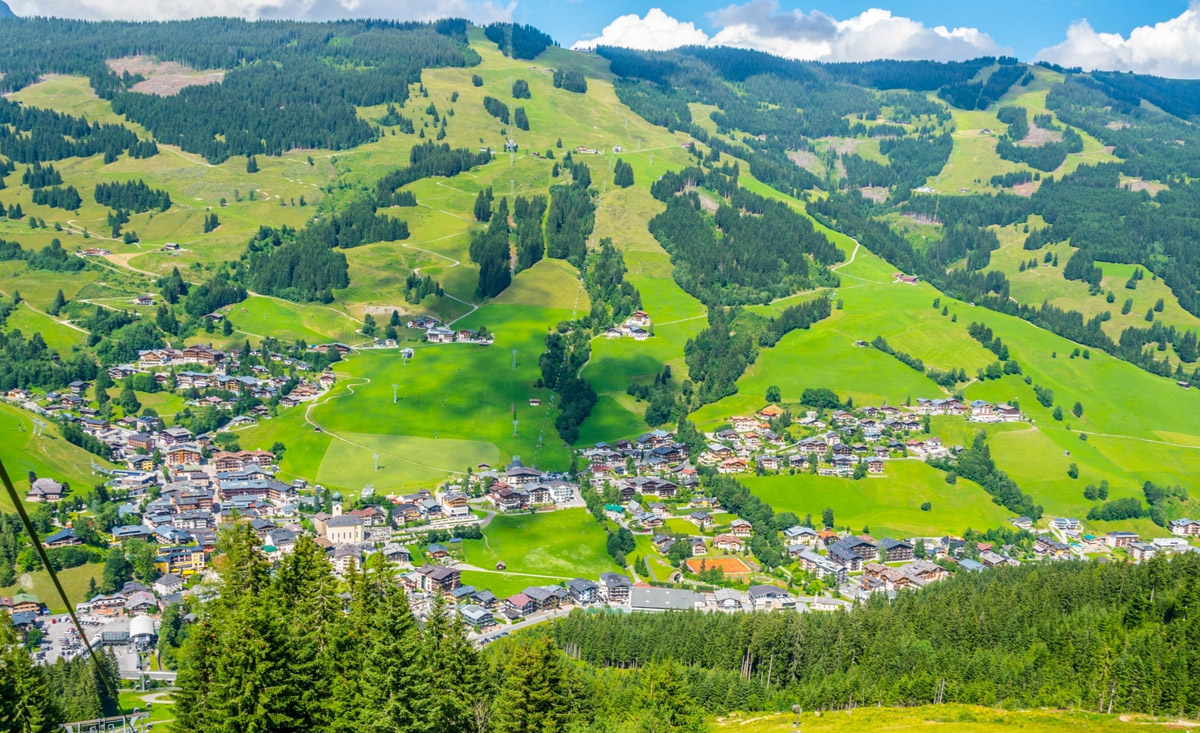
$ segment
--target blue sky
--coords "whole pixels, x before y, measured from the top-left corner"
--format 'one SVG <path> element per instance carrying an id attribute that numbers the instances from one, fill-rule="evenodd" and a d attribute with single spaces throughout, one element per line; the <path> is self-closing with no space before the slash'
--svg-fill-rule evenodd
<path id="1" fill-rule="evenodd" d="M 209 15 L 315 20 L 364 16 L 426 21 L 437 17 L 464 17 L 483 23 L 504 19 L 530 23 L 547 31 L 566 48 L 585 41 L 647 49 L 666 49 L 685 44 L 725 45 L 762 50 L 791 58 L 831 61 L 854 61 L 879 58 L 957 60 L 1009 52 L 1026 61 L 1042 60 L 1089 69 L 1109 69 L 1183 78 L 1200 78 L 1200 0 L 1004 0 L 995 3 L 978 0 L 800 0 L 657 0 L 254 0 L 17 0 L 7 0 L 17 15 L 47 15 L 92 19 L 165 20 Z"/>
<path id="2" fill-rule="evenodd" d="M 1004 0 L 1000 2 L 983 2 L 979 0 L 879 0 L 872 2 L 844 0 L 840 2 L 780 2 L 781 9 L 817 10 L 838 19 L 854 16 L 870 8 L 881 8 L 923 22 L 926 26 L 974 27 L 988 34 L 1000 44 L 1012 48 L 1021 59 L 1031 59 L 1042 49 L 1061 42 L 1072 22 L 1086 19 L 1097 33 L 1118 33 L 1126 37 L 1137 26 L 1150 25 L 1176 17 L 1188 8 L 1187 0 L 1151 0 L 1091 2 L 1076 0 Z M 717 29 L 707 18 L 707 14 L 729 6 L 730 2 L 668 0 L 657 2 L 614 0 L 604 2 L 559 0 L 529 0 L 518 3 L 513 15 L 515 20 L 534 24 L 549 33 L 566 47 L 578 39 L 597 35 L 616 16 L 628 14 L 644 15 L 651 7 L 657 7 L 679 20 L 690 21 L 711 34 Z"/>

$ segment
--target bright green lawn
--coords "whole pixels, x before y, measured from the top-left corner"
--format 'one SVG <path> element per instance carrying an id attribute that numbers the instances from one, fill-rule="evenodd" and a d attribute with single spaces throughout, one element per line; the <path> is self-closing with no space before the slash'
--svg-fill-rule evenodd
<path id="1" fill-rule="evenodd" d="M 471 329 L 484 325 L 498 336 L 494 345 L 486 347 L 467 344 L 428 344 L 417 347 L 416 357 L 405 366 L 397 351 L 361 353 L 338 367 L 359 384 L 312 409 L 313 420 L 336 434 L 349 433 L 415 437 L 489 443 L 498 448 L 501 461 L 518 454 L 525 462 L 546 468 L 565 467 L 569 456 L 555 430 L 549 390 L 532 387 L 539 374 L 537 359 L 543 351 L 546 330 L 568 315 L 564 311 L 523 306 L 487 305 L 457 324 Z M 448 443 L 410 457 L 423 463 L 462 471 L 482 454 L 477 451 L 460 452 L 463 443 Z M 531 396 L 541 399 L 541 405 L 533 408 L 529 403 Z M 393 384 L 397 385 L 399 403 L 393 403 Z M 517 350 L 517 368 L 513 370 L 513 350 Z M 514 436 L 514 410 L 518 425 Z"/>
<path id="2" fill-rule="evenodd" d="M 60 613 L 68 610 L 60 598 L 48 573 L 40 570 L 19 576 L 17 584 L 4 588 L 0 588 L 0 596 L 11 596 L 17 593 L 32 592 L 53 612 Z M 72 606 L 88 599 L 87 592 L 89 581 L 94 578 L 99 583 L 103 569 L 103 563 L 90 563 L 77 567 L 59 571 L 57 575 Z M 28 584 L 21 581 L 27 578 Z"/>
<path id="3" fill-rule="evenodd" d="M 497 572 L 491 572 L 464 570 L 462 574 L 462 584 L 467 585 L 472 585 L 481 590 L 489 590 L 498 598 L 502 599 L 520 592 L 531 586 L 561 585 L 563 581 L 555 579 Z"/>
<path id="4" fill-rule="evenodd" d="M 953 486 L 945 482 L 943 473 L 917 460 L 896 460 L 887 462 L 884 477 L 868 477 L 857 481 L 835 477 L 823 477 L 808 473 L 742 478 L 742 482 L 777 511 L 791 511 L 800 517 L 810 514 L 818 519 L 826 507 L 833 508 L 836 527 L 849 526 L 856 530 L 868 525 L 873 535 L 879 537 L 890 535 L 900 537 L 946 533 L 960 534 L 969 527 L 980 529 L 999 525 L 1013 514 L 993 503 L 981 487 L 962 478 Z M 926 500 L 933 506 L 927 513 L 919 508 Z"/>
<path id="5" fill-rule="evenodd" d="M 31 470 L 41 477 L 49 477 L 69 482 L 74 490 L 82 494 L 88 493 L 95 484 L 103 482 L 104 478 L 93 473 L 91 467 L 93 462 L 102 465 L 107 464 L 103 460 L 63 440 L 54 425 L 48 421 L 45 437 L 35 437 L 31 434 L 34 427 L 31 414 L 6 403 L 0 403 L 0 456 L 21 497 L 29 490 L 28 475 Z M 0 494 L 0 508 L 11 510 L 12 505 L 6 491 Z"/>
<path id="6" fill-rule="evenodd" d="M 365 338 L 355 330 L 361 325 L 339 311 L 319 304 L 299 304 L 263 296 L 251 296 L 246 300 L 227 308 L 227 317 L 233 322 L 236 333 L 248 335 L 259 341 L 264 336 L 273 336 L 287 342 L 301 340 L 311 344 L 339 341 L 346 343 L 362 342 Z M 194 338 L 201 341 L 213 340 L 208 334 L 201 332 Z"/>
<path id="7" fill-rule="evenodd" d="M 532 515 L 496 516 L 484 532 L 486 540 L 467 540 L 463 543 L 467 562 L 481 568 L 494 569 L 497 562 L 504 561 L 508 572 L 552 576 L 563 579 L 578 577 L 597 578 L 601 572 L 621 570 L 612 561 L 605 548 L 606 531 L 583 509 L 571 509 Z M 548 579 L 544 583 L 555 582 Z"/>
<path id="8" fill-rule="evenodd" d="M 153 723 L 160 723 L 174 720 L 174 706 L 170 699 L 170 693 L 164 693 L 153 691 L 144 693 L 133 691 L 121 691 L 119 699 L 122 710 L 126 712 L 132 712 L 135 708 L 145 712 L 148 707 L 150 712 L 149 721 Z M 157 695 L 166 695 L 165 699 L 158 698 Z M 151 698 L 150 702 L 145 701 L 147 697 Z"/>
<path id="9" fill-rule="evenodd" d="M 905 708 L 858 707 L 851 712 L 829 711 L 822 714 L 805 710 L 799 729 L 794 726 L 795 716 L 791 714 L 736 713 L 715 720 L 713 730 L 743 733 L 789 733 L 794 730 L 817 731 L 824 733 L 857 733 L 861 731 L 970 731 L 974 733 L 1002 733 L 1008 731 L 1024 731 L 1028 733 L 1056 733 L 1060 731 L 1084 731 L 1101 733 L 1140 730 L 1163 726 L 1157 720 L 1141 715 L 1108 715 L 1079 711 L 1036 710 L 1030 711 L 1009 711 L 983 707 L 954 704 Z"/>
<path id="10" fill-rule="evenodd" d="M 87 333 L 62 324 L 49 316 L 24 304 L 10 314 L 5 323 L 8 330 L 21 330 L 27 337 L 35 333 L 40 333 L 48 346 L 63 355 L 69 355 L 75 347 L 81 347 L 85 342 Z"/>

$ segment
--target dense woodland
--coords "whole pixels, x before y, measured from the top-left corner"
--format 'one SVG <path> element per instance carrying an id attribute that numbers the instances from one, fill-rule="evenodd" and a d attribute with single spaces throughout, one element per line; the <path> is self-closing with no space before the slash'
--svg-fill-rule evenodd
<path id="1" fill-rule="evenodd" d="M 584 163 L 571 163 L 568 159 L 567 163 L 572 179 L 571 183 L 552 186 L 550 190 L 550 200 L 545 228 L 546 253 L 549 258 L 565 259 L 577 268 L 582 268 L 587 250 L 587 238 L 594 228 L 595 216 L 595 204 L 589 187 L 591 183 L 590 169 Z"/>
<path id="2" fill-rule="evenodd" d="M 826 268 L 844 259 L 843 253 L 812 227 L 812 222 L 783 203 L 759 196 L 737 186 L 738 170 L 736 164 L 706 170 L 696 167 L 665 174 L 652 185 L 652 193 L 668 207 L 648 223 L 650 230 L 671 256 L 676 280 L 683 289 L 706 303 L 727 304 L 767 303 L 773 299 L 817 286 L 836 286 L 839 280 Z"/>
<path id="3" fill-rule="evenodd" d="M 512 270 L 510 263 L 510 245 L 509 238 L 510 230 L 507 198 L 501 198 L 495 212 L 489 216 L 488 227 L 472 236 L 468 255 L 480 268 L 476 296 L 480 298 L 491 298 L 503 292 L 511 282 Z"/>
<path id="4" fill-rule="evenodd" d="M 550 46 L 557 45 L 550 36 L 531 25 L 525 24 L 501 23 L 493 23 L 485 27 L 485 36 L 497 45 L 506 56 L 510 56 L 515 59 L 533 59 Z"/>
<path id="5" fill-rule="evenodd" d="M 4 91 L 14 91 L 50 72 L 88 76 L 98 95 L 111 101 L 114 110 L 145 126 L 157 138 L 219 163 L 232 155 L 278 154 L 293 148 L 345 149 L 372 140 L 377 135 L 370 125 L 356 117 L 355 106 L 405 102 L 409 84 L 418 82 L 421 68 L 477 64 L 478 56 L 465 45 L 466 21 L 448 20 L 426 24 L 371 20 L 310 23 L 213 18 L 159 23 L 92 23 L 16 18 L 0 27 L 0 44 L 10 52 L 0 60 Z M 153 154 L 157 149 L 140 149 L 133 133 L 117 125 L 96 126 L 83 138 L 65 133 L 48 118 L 32 138 L 17 139 L 0 127 L 0 153 L 24 162 L 58 159 L 87 152 Z M 186 87 L 177 94 L 163 97 L 129 91 L 139 78 L 114 74 L 106 65 L 107 60 L 143 54 L 200 68 L 228 70 L 221 83 Z M 22 117 L 18 105 L 5 101 L 0 107 L 0 123 Z M 16 123 L 18 131 L 33 129 L 28 119 Z"/>
<path id="6" fill-rule="evenodd" d="M 1196 716 L 1200 711 L 1200 660 L 1193 642 L 1200 622 L 1193 610 L 1200 601 L 1200 558 L 1191 552 L 1170 559 L 1160 558 L 1140 565 L 1073 562 L 994 569 L 984 573 L 957 572 L 953 578 L 888 602 L 880 594 L 848 613 L 764 614 L 576 614 L 553 625 L 547 633 L 563 648 L 591 666 L 631 668 L 666 660 L 695 669 L 733 673 L 758 684 L 757 696 L 732 704 L 745 710 L 798 703 L 807 710 L 872 705 L 909 705 L 953 702 L 1017 708 L 1043 707 Z M 700 682 L 691 692 L 719 710 L 732 692 L 712 689 Z"/>

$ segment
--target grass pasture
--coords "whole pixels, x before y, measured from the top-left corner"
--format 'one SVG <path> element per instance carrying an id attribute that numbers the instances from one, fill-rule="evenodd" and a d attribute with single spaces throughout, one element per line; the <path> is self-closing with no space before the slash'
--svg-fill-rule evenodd
<path id="1" fill-rule="evenodd" d="M 68 355 L 76 348 L 84 345 L 87 333 L 62 323 L 24 303 L 24 307 L 16 308 L 5 321 L 6 330 L 19 330 L 28 337 L 34 333 L 40 333 L 48 346 L 63 355 Z"/>
<path id="2" fill-rule="evenodd" d="M 331 433 L 385 436 L 410 436 L 439 441 L 436 448 L 419 455 L 421 462 L 463 471 L 483 454 L 476 450 L 457 452 L 467 441 L 493 445 L 499 452 L 487 454 L 493 463 L 517 455 L 544 468 L 565 468 L 569 454 L 554 430 L 550 390 L 532 387 L 539 375 L 537 359 L 544 349 L 544 335 L 550 327 L 570 314 L 559 310 L 521 306 L 487 305 L 461 321 L 463 327 L 486 326 L 498 336 L 495 345 L 484 347 L 467 344 L 428 344 L 416 347 L 416 357 L 405 366 L 396 350 L 359 353 L 339 366 L 349 386 L 312 410 L 313 419 Z M 462 375 L 488 375 L 488 379 L 458 378 Z M 542 401 L 537 408 L 528 403 L 534 396 Z M 393 404 L 393 383 L 399 400 Z M 440 443 L 449 438 L 458 442 Z M 513 369 L 515 349 L 517 369 Z"/>
<path id="3" fill-rule="evenodd" d="M 357 330 L 361 325 L 338 310 L 318 304 L 300 304 L 265 296 L 251 296 L 244 301 L 228 307 L 226 315 L 234 325 L 235 332 L 259 341 L 264 336 L 273 336 L 286 342 L 303 340 L 310 344 L 326 343 L 332 341 L 351 343 L 362 342 L 365 338 Z M 213 340 L 201 331 L 195 338 L 200 341 Z"/>
<path id="4" fill-rule="evenodd" d="M 497 562 L 504 561 L 507 572 L 534 576 L 553 576 L 557 578 L 597 577 L 603 572 L 620 571 L 605 550 L 606 531 L 584 509 L 569 509 L 533 515 L 497 515 L 484 532 L 485 540 L 463 540 L 467 563 L 481 568 L 494 569 Z M 552 583 L 553 579 L 545 579 L 541 584 Z"/>
<path id="5" fill-rule="evenodd" d="M 17 583 L 6 588 L 0 588 L 0 595 L 10 597 L 15 594 L 26 592 L 35 594 L 53 613 L 61 613 L 68 610 L 59 597 L 49 574 L 41 569 L 35 572 L 20 574 Z M 94 579 L 99 583 L 103 570 L 103 563 L 89 563 L 79 566 L 59 571 L 57 575 L 72 606 L 88 599 L 87 591 L 90 580 Z"/>
<path id="6" fill-rule="evenodd" d="M 794 730 L 815 731 L 822 733 L 856 733 L 863 730 L 882 731 L 969 731 L 973 733 L 1000 733 L 1010 731 L 1023 731 L 1027 733 L 1057 733 L 1067 731 L 1084 731 L 1099 733 L 1116 733 L 1161 728 L 1191 728 L 1195 723 L 1137 715 L 1101 714 L 1081 711 L 1041 710 L 1009 710 L 957 704 L 944 704 L 899 708 L 860 707 L 850 711 L 803 712 L 800 726 L 795 726 L 795 714 L 781 713 L 762 715 L 754 713 L 737 713 L 715 719 L 713 729 L 717 731 L 737 731 L 741 733 L 789 733 Z"/>
<path id="7" fill-rule="evenodd" d="M 39 477 L 49 477 L 68 482 L 76 493 L 87 495 L 95 484 L 103 482 L 103 478 L 91 470 L 91 464 L 112 466 L 101 459 L 65 441 L 55 426 L 48 421 L 45 435 L 35 438 L 32 431 L 35 427 L 32 414 L 7 403 L 0 403 L 0 454 L 18 493 L 29 491 L 28 474 L 32 471 Z M 3 491 L 0 495 L 0 509 L 12 511 L 13 507 L 7 493 Z"/>
<path id="8" fill-rule="evenodd" d="M 854 480 L 803 473 L 741 478 L 742 482 L 756 495 L 779 511 L 791 511 L 801 518 L 809 514 L 818 519 L 826 507 L 834 509 L 835 524 L 839 527 L 849 526 L 856 530 L 868 525 L 874 537 L 902 537 L 951 533 L 960 534 L 970 526 L 977 529 L 998 526 L 1012 514 L 992 502 L 981 486 L 961 478 L 955 485 L 947 485 L 941 472 L 916 460 L 895 460 L 887 462 L 884 476 Z M 930 511 L 922 511 L 919 506 L 927 500 L 932 506 Z"/>
<path id="9" fill-rule="evenodd" d="M 489 590 L 498 598 L 502 599 L 520 592 L 532 586 L 560 585 L 565 580 L 561 580 L 539 576 L 531 576 L 505 572 L 474 570 L 462 570 L 462 584 L 471 585 L 480 590 Z"/>

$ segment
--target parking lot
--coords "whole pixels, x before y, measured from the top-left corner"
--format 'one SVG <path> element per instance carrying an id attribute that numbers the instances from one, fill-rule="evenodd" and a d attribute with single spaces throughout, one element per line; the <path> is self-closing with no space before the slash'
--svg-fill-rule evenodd
<path id="1" fill-rule="evenodd" d="M 70 659 L 86 651 L 70 618 L 66 613 L 39 617 L 38 621 L 44 634 L 41 646 L 42 657 L 38 661 L 47 664 L 54 664 L 60 657 Z M 86 621 L 81 618 L 90 640 L 94 629 L 97 637 L 101 626 L 94 621 Z"/>

